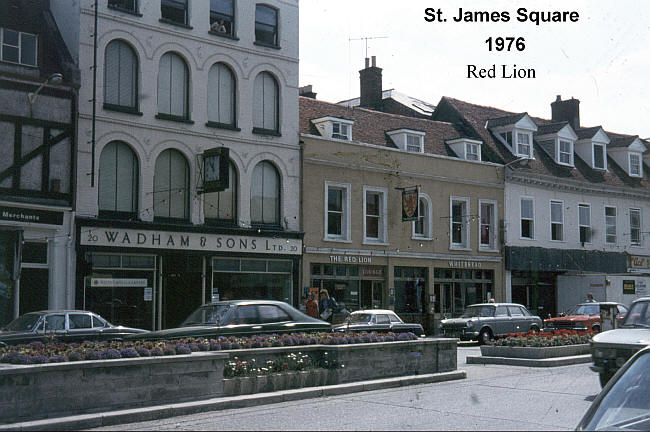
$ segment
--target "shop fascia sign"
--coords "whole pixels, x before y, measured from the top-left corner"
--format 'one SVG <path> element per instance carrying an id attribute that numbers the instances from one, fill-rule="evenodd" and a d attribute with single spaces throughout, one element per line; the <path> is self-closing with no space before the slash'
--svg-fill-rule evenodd
<path id="1" fill-rule="evenodd" d="M 362 264 L 368 264 L 372 263 L 372 257 L 366 256 L 342 255 L 330 255 L 329 258 L 331 263 L 339 263 Z"/>
<path id="2" fill-rule="evenodd" d="M 181 232 L 174 232 L 151 230 L 87 227 L 81 227 L 80 246 L 118 247 L 127 248 L 181 250 L 213 252 L 241 252 L 292 255 L 300 255 L 302 251 L 302 240 L 298 239 L 277 238 Z"/>
<path id="3" fill-rule="evenodd" d="M 453 260 L 449 260 L 448 265 L 452 268 L 464 268 L 473 269 L 482 268 L 482 263 L 479 261 L 454 260 Z"/>
<path id="4" fill-rule="evenodd" d="M 637 256 L 631 255 L 629 258 L 629 264 L 631 269 L 636 270 L 646 270 L 650 269 L 650 257 L 642 256 Z"/>
<path id="5" fill-rule="evenodd" d="M 140 279 L 132 278 L 91 278 L 91 287 L 148 287 L 148 280 L 145 278 Z"/>

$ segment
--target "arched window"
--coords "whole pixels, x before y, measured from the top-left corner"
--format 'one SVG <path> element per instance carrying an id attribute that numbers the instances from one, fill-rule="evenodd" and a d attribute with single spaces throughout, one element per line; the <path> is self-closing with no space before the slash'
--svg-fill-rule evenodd
<path id="1" fill-rule="evenodd" d="M 251 223 L 258 224 L 279 225 L 280 217 L 280 181 L 277 169 L 269 161 L 263 161 L 258 164 L 253 171 L 251 189 L 251 203 L 250 207 L 251 217 Z"/>
<path id="2" fill-rule="evenodd" d="M 105 215 L 129 217 L 137 216 L 138 202 L 138 182 L 139 170 L 137 157 L 130 147 L 123 142 L 113 141 L 105 146 L 101 154 L 99 164 L 98 199 L 99 211 Z"/>
<path id="3" fill-rule="evenodd" d="M 179 55 L 172 53 L 167 53 L 162 56 L 160 60 L 158 80 L 158 118 L 172 117 L 177 118 L 187 119 L 189 116 L 188 106 L 189 102 L 189 76 L 187 66 L 185 62 Z"/>
<path id="4" fill-rule="evenodd" d="M 222 63 L 217 63 L 210 69 L 208 77 L 208 121 L 221 125 L 225 125 L 235 127 L 235 89 L 236 85 L 234 75 L 229 67 Z"/>
<path id="5" fill-rule="evenodd" d="M 420 193 L 418 209 L 418 216 L 417 220 L 413 221 L 413 237 L 416 238 L 430 239 L 432 236 L 432 223 L 431 202 L 429 197 L 425 194 Z"/>
<path id="6" fill-rule="evenodd" d="M 269 72 L 262 72 L 255 77 L 254 86 L 253 115 L 253 132 L 261 132 L 267 131 L 279 132 L 279 108 L 278 85 L 276 80 Z"/>
<path id="7" fill-rule="evenodd" d="M 154 216 L 157 218 L 174 219 L 189 219 L 189 166 L 184 156 L 177 150 L 169 149 L 164 151 L 159 155 L 155 165 L 154 182 Z"/>
<path id="8" fill-rule="evenodd" d="M 105 51 L 104 84 L 104 104 L 109 108 L 114 107 L 129 108 L 136 111 L 138 107 L 138 64 L 137 57 L 134 51 L 126 42 L 119 40 L 114 40 L 107 45 Z"/>
<path id="9" fill-rule="evenodd" d="M 238 180 L 236 170 L 231 160 L 229 167 L 229 184 L 226 190 L 219 192 L 206 193 L 204 196 L 204 216 L 207 223 L 216 223 L 235 224 L 237 220 L 237 194 Z"/>

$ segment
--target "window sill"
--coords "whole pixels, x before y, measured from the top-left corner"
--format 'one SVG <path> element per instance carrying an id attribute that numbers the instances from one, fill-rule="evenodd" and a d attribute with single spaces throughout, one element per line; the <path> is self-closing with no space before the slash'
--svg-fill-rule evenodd
<path id="1" fill-rule="evenodd" d="M 323 241 L 326 242 L 346 243 L 351 244 L 352 242 L 352 241 L 347 239 L 330 237 L 325 237 L 324 236 Z"/>
<path id="2" fill-rule="evenodd" d="M 549 241 L 553 243 L 566 243 L 566 241 L 562 240 L 556 240 L 550 239 Z"/>
<path id="3" fill-rule="evenodd" d="M 191 119 L 179 116 L 172 115 L 160 113 L 156 114 L 155 118 L 161 120 L 171 121 L 188 124 L 193 124 L 195 123 Z"/>
<path id="4" fill-rule="evenodd" d="M 449 249 L 451 250 L 464 251 L 471 251 L 472 249 L 468 247 L 461 245 L 451 245 Z"/>
<path id="5" fill-rule="evenodd" d="M 251 132 L 254 134 L 262 135 L 271 136 L 281 137 L 282 135 L 276 130 L 266 129 L 254 127 Z"/>
<path id="6" fill-rule="evenodd" d="M 431 237 L 422 237 L 412 236 L 411 239 L 415 241 L 432 241 L 435 240 Z"/>
<path id="7" fill-rule="evenodd" d="M 518 238 L 521 240 L 530 241 L 534 241 L 537 239 L 533 238 L 522 237 Z"/>
<path id="8" fill-rule="evenodd" d="M 372 240 L 364 239 L 362 243 L 362 244 L 367 245 L 385 246 L 389 246 L 391 244 L 380 240 L 376 241 Z"/>
<path id="9" fill-rule="evenodd" d="M 119 112 L 129 114 L 141 116 L 143 115 L 143 113 L 134 108 L 123 106 L 105 103 L 103 105 L 103 109 L 109 111 Z"/>
<path id="10" fill-rule="evenodd" d="M 223 129 L 227 130 L 236 131 L 238 132 L 242 130 L 241 129 L 233 125 L 216 122 L 210 121 L 209 121 L 204 125 L 207 127 L 219 129 Z"/>
<path id="11" fill-rule="evenodd" d="M 184 23 L 177 22 L 169 19 L 164 18 L 160 18 L 159 21 L 159 22 L 175 26 L 180 27 L 186 29 L 193 29 L 193 27 L 188 25 Z"/>
<path id="12" fill-rule="evenodd" d="M 141 17 L 143 16 L 141 13 L 134 11 L 118 7 L 119 6 L 114 6 L 109 4 L 108 6 L 107 4 L 107 8 L 113 10 L 120 12 L 129 14 L 135 16 Z"/>
<path id="13" fill-rule="evenodd" d="M 279 50 L 282 48 L 278 45 L 276 45 L 258 41 L 254 41 L 254 45 L 264 47 L 273 49 L 278 50 Z"/>
<path id="14" fill-rule="evenodd" d="M 497 253 L 500 251 L 496 248 L 490 247 L 479 247 L 479 251 L 482 252 L 486 252 Z"/>
<path id="15" fill-rule="evenodd" d="M 212 35 L 227 39 L 234 40 L 234 41 L 238 41 L 241 40 L 237 37 L 236 36 L 225 33 L 218 32 L 213 30 L 209 30 L 208 33 Z"/>

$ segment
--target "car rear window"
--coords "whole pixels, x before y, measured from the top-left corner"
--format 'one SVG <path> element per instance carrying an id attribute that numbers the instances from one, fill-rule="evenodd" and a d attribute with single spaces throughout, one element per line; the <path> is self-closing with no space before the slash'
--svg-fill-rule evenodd
<path id="1" fill-rule="evenodd" d="M 45 331 L 54 330 L 65 330 L 65 315 L 61 314 L 59 315 L 50 315 L 46 317 L 46 324 Z"/>
<path id="2" fill-rule="evenodd" d="M 522 316 L 524 315 L 520 308 L 517 306 L 508 306 L 508 310 L 509 310 L 511 316 Z"/>
<path id="3" fill-rule="evenodd" d="M 87 329 L 91 328 L 91 316 L 87 314 L 69 314 L 69 329 Z"/>
<path id="4" fill-rule="evenodd" d="M 6 330 L 11 331 L 27 331 L 32 330 L 33 327 L 42 315 L 34 314 L 26 314 L 9 323 L 5 328 Z"/>
<path id="5" fill-rule="evenodd" d="M 259 305 L 258 310 L 260 321 L 260 323 L 269 323 L 278 322 L 291 321 L 291 317 L 279 307 L 274 305 Z"/>
<path id="6" fill-rule="evenodd" d="M 384 314 L 380 314 L 376 316 L 377 324 L 389 324 L 390 322 L 390 318 L 388 317 L 389 316 Z"/>
<path id="7" fill-rule="evenodd" d="M 500 317 L 507 317 L 508 315 L 508 310 L 506 306 L 497 306 L 495 316 Z"/>
<path id="8" fill-rule="evenodd" d="M 258 324 L 257 307 L 252 305 L 244 305 L 242 306 L 238 306 L 235 312 L 233 319 L 232 324 Z"/>

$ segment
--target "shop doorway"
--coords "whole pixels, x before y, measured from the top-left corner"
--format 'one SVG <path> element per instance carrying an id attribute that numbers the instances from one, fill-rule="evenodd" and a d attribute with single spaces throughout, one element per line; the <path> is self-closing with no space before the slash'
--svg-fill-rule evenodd
<path id="1" fill-rule="evenodd" d="M 361 282 L 360 305 L 361 309 L 376 309 L 381 307 L 382 303 L 382 294 L 384 290 L 384 281 L 362 280 Z"/>
<path id="2" fill-rule="evenodd" d="M 202 281 L 202 261 L 200 257 L 179 255 L 163 256 L 162 301 L 162 328 L 170 328 L 177 327 L 197 308 L 206 301 L 202 297 L 203 290 Z"/>
<path id="3" fill-rule="evenodd" d="M 23 268 L 21 272 L 20 283 L 19 316 L 29 312 L 44 310 L 48 309 L 48 293 L 49 269 L 45 268 Z"/>

